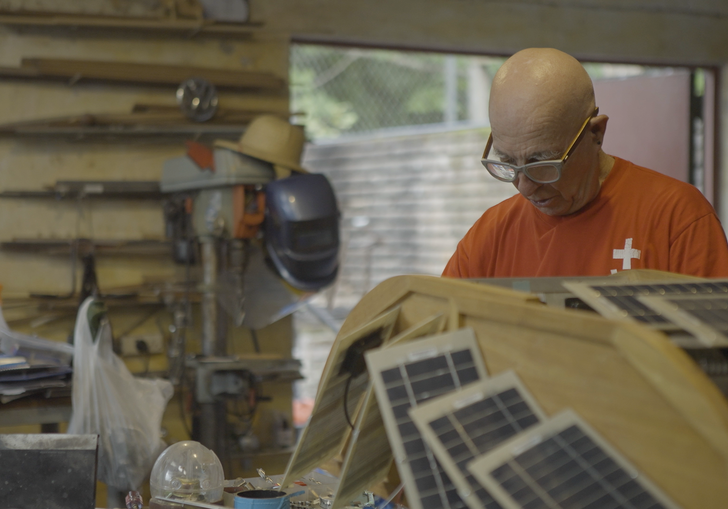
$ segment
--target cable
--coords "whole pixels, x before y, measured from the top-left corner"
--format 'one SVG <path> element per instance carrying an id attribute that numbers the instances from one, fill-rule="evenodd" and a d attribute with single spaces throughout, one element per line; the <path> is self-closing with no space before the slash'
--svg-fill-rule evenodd
<path id="1" fill-rule="evenodd" d="M 398 486 L 387 499 L 387 500 L 382 503 L 383 504 L 378 505 L 376 509 L 385 509 L 392 501 L 402 490 L 404 486 L 404 483 L 400 483 Z M 396 505 L 399 506 L 399 504 Z"/>
<path id="2" fill-rule="evenodd" d="M 186 377 L 183 375 L 180 380 L 180 384 L 178 388 L 179 393 L 179 403 L 178 401 L 179 406 L 180 416 L 182 423 L 184 429 L 190 439 L 192 439 L 192 433 L 190 429 L 187 424 L 187 418 L 185 412 L 185 408 L 184 393 Z"/>
<path id="3" fill-rule="evenodd" d="M 149 371 L 151 356 L 147 342 L 142 339 L 140 339 L 135 342 L 136 350 L 142 355 L 145 361 L 145 367 L 142 376 L 148 376 Z"/>
<path id="4" fill-rule="evenodd" d="M 126 328 L 121 334 L 118 334 L 116 339 L 118 343 L 119 342 L 128 335 L 164 309 L 165 308 L 161 307 L 154 309 L 150 312 L 137 321 L 133 323 L 130 327 Z"/>
<path id="5" fill-rule="evenodd" d="M 348 397 L 349 387 L 353 378 L 354 378 L 354 374 L 352 373 L 347 380 L 345 387 L 343 400 L 344 412 L 347 422 L 352 430 L 355 428 L 351 421 L 348 411 Z"/>
<path id="6" fill-rule="evenodd" d="M 258 340 L 257 334 L 256 330 L 251 328 L 250 330 L 253 342 L 255 353 L 259 353 L 261 352 L 260 347 Z"/>

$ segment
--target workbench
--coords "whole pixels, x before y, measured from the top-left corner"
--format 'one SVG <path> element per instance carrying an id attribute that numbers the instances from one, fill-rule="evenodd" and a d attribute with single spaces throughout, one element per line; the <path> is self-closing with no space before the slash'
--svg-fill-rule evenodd
<path id="1" fill-rule="evenodd" d="M 57 433 L 59 429 L 59 423 L 68 422 L 72 411 L 71 397 L 65 392 L 61 395 L 46 397 L 45 393 L 38 393 L 6 403 L 0 403 L 0 428 L 15 426 L 40 425 L 40 433 Z"/>

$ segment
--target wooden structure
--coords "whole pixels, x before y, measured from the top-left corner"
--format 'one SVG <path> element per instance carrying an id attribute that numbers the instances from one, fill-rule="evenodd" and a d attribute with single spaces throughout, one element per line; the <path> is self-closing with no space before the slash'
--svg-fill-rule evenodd
<path id="1" fill-rule="evenodd" d="M 390 296 L 381 295 L 381 304 L 388 304 L 386 314 L 378 313 L 371 318 L 360 321 L 361 326 L 346 331 L 342 328 L 331 350 L 319 386 L 318 394 L 308 425 L 304 430 L 289 464 L 281 485 L 286 486 L 319 464 L 337 454 L 347 437 L 349 428 L 345 424 L 350 418 L 344 414 L 341 402 L 348 374 L 342 373 L 341 368 L 347 356 L 349 347 L 375 330 L 380 330 L 382 347 L 386 345 L 392 337 L 409 327 L 402 327 L 396 309 L 397 305 L 389 299 L 399 299 L 401 287 Z M 437 297 L 438 293 L 454 285 L 466 297 L 474 297 L 478 295 L 479 286 L 464 282 L 451 280 L 447 281 L 431 277 L 416 277 L 412 278 L 392 278 L 393 282 L 407 282 L 407 290 L 420 292 L 420 295 Z M 368 382 L 367 377 L 357 375 L 348 391 L 347 404 L 353 414 L 357 407 L 357 402 L 365 395 Z M 491 293 L 503 301 L 530 302 L 538 301 L 535 296 L 494 287 Z"/>
<path id="2" fill-rule="evenodd" d="M 635 324 L 613 321 L 585 311 L 555 309 L 526 300 L 504 299 L 502 289 L 470 282 L 419 276 L 400 276 L 383 282 L 366 295 L 350 314 L 339 334 L 338 341 L 395 307 L 400 309 L 392 334 L 397 334 L 439 312 L 447 316 L 446 331 L 471 326 L 475 331 L 490 375 L 513 369 L 550 417 L 567 408 L 573 409 L 631 462 L 684 508 L 707 509 L 724 507 L 728 496 L 728 401 L 690 358 L 663 335 Z"/>

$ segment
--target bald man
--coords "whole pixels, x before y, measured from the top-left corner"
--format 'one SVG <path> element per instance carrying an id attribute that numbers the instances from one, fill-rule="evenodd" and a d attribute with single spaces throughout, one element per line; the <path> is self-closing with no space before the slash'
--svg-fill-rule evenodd
<path id="1" fill-rule="evenodd" d="M 566 276 L 603 276 L 629 269 L 646 268 L 706 277 L 728 277 L 728 246 L 723 229 L 713 208 L 695 187 L 605 153 L 602 148 L 609 118 L 598 110 L 590 77 L 576 59 L 558 50 L 538 48 L 520 51 L 505 62 L 492 81 L 489 109 L 492 130 L 482 158 L 483 165 L 495 179 L 512 183 L 520 193 L 487 210 L 462 239 L 443 272 L 443 276 L 464 278 Z"/>

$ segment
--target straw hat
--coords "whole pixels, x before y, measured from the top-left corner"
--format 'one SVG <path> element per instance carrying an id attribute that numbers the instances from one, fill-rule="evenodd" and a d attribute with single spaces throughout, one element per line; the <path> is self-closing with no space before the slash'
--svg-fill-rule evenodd
<path id="1" fill-rule="evenodd" d="M 273 115 L 261 115 L 254 119 L 237 142 L 218 140 L 214 141 L 215 146 L 228 149 L 271 163 L 276 166 L 301 172 L 307 172 L 300 164 L 301 157 L 305 140 L 303 127 L 292 125 L 285 120 Z"/>

